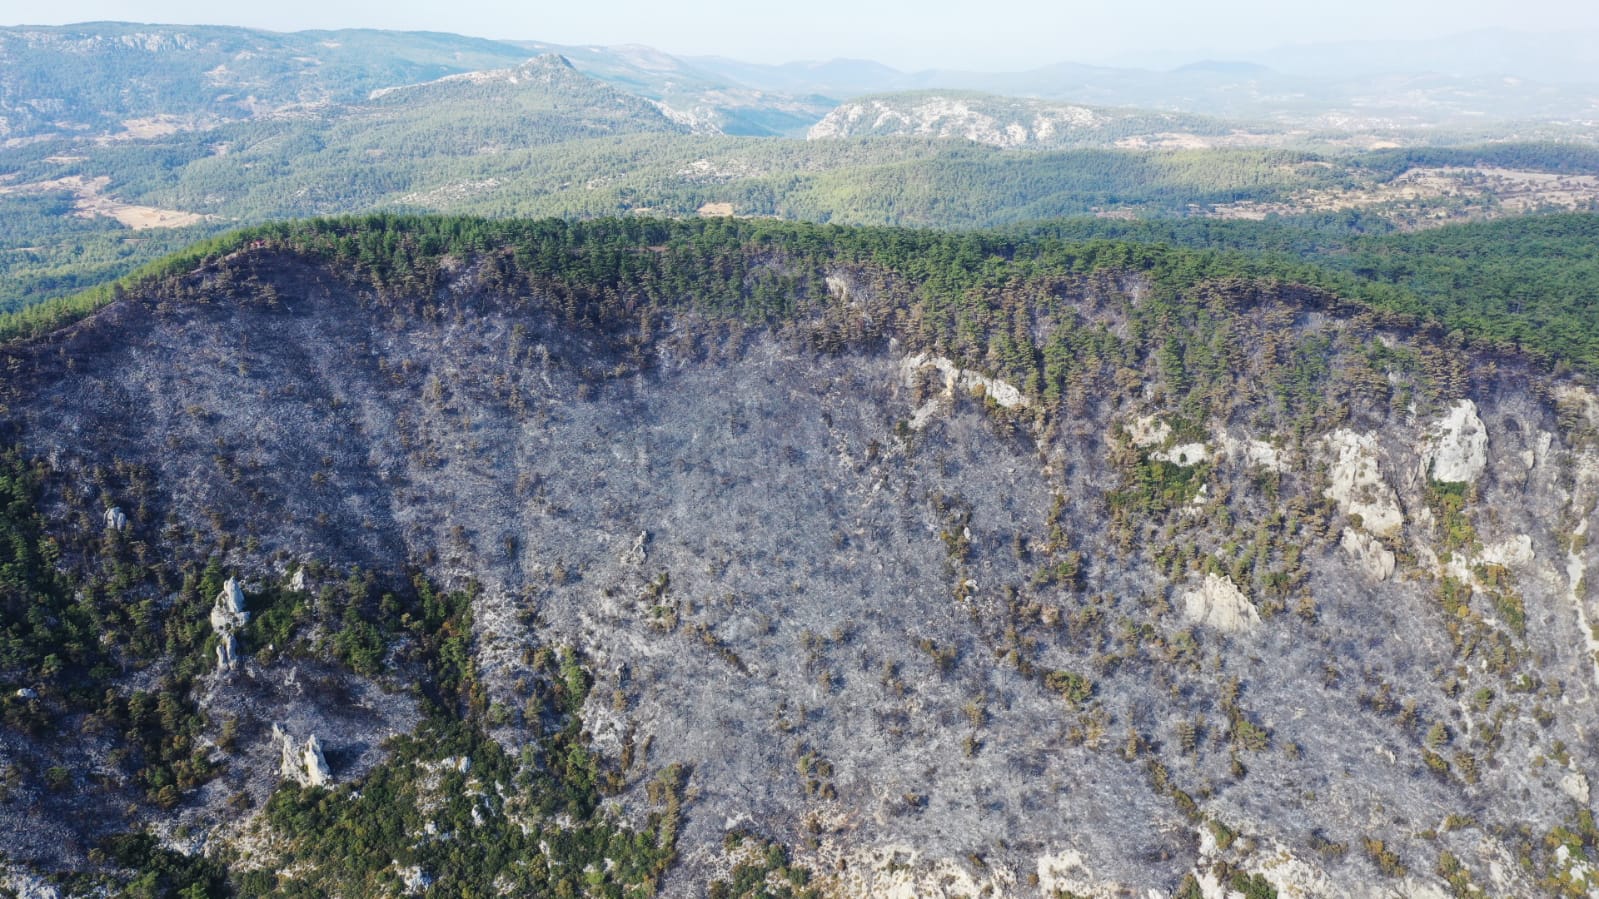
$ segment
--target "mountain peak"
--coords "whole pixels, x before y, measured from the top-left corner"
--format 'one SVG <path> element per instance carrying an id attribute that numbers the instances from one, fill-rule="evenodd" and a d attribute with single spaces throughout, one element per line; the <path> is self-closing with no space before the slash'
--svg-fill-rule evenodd
<path id="1" fill-rule="evenodd" d="M 542 68 L 551 69 L 563 69 L 575 71 L 575 67 L 565 55 L 555 52 L 538 55 L 530 59 L 519 67 L 525 70 Z"/>

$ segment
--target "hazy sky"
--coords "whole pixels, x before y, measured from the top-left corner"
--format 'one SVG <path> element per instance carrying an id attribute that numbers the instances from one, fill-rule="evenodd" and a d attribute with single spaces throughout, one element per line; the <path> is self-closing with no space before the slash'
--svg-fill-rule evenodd
<path id="1" fill-rule="evenodd" d="M 661 0 L 447 0 L 263 0 L 227 3 L 205 0 L 0 0 L 0 24 L 58 24 L 96 20 L 243 25 L 284 31 L 317 28 L 364 27 L 445 31 L 493 38 L 532 39 L 571 44 L 645 43 L 676 54 L 718 54 L 762 63 L 844 56 L 870 58 L 905 69 L 937 66 L 1011 70 L 1064 61 L 1126 61 L 1154 58 L 1221 56 L 1297 42 L 1432 37 L 1489 27 L 1566 31 L 1599 29 L 1599 4 L 1582 0 L 1183 0 L 924 0 L 920 2 L 865 2 L 861 0 L 709 0 L 685 4 Z"/>

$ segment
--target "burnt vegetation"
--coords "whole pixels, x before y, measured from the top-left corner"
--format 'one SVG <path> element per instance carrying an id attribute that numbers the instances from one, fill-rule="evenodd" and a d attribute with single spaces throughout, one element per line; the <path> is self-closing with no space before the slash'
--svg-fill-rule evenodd
<path id="1" fill-rule="evenodd" d="M 265 894 L 822 895 L 861 888 L 864 875 L 824 863 L 854 845 L 916 844 L 980 880 L 1002 869 L 1048 873 L 1038 859 L 1074 844 L 1101 880 L 1197 896 L 1202 876 L 1254 897 L 1274 894 L 1260 864 L 1278 842 L 1340 884 L 1432 871 L 1461 894 L 1491 877 L 1481 847 L 1513 856 L 1514 888 L 1575 892 L 1597 834 L 1560 779 L 1593 763 L 1578 734 L 1593 675 L 1565 587 L 1483 547 L 1522 534 L 1540 561 L 1578 551 L 1594 432 L 1568 371 L 1593 363 L 1543 322 L 1506 332 L 1485 321 L 1440 322 L 1410 294 L 1232 256 L 1128 243 L 741 222 L 539 221 L 374 217 L 262 226 L 199 246 L 109 290 L 4 320 L 0 480 L 0 663 L 5 834 L 25 834 L 17 860 L 132 894 Z M 1333 499 L 1324 439 L 1338 428 L 1383 435 L 1381 466 L 1406 514 L 1402 529 L 1373 537 L 1400 574 L 1372 580 L 1341 548 L 1366 522 Z M 1428 424 L 1463 397 L 1482 408 L 1493 448 L 1479 483 L 1405 479 Z M 280 781 L 269 723 L 317 725 L 337 781 L 316 787 Z M 234 574 L 246 583 L 242 670 L 217 672 L 212 600 Z M 1255 620 L 1227 629 L 1190 609 L 1196 585 L 1224 581 L 1246 597 Z"/>

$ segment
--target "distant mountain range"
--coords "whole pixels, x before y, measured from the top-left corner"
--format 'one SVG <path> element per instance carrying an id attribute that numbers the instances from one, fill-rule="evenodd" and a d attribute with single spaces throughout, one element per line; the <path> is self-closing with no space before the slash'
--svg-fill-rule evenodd
<path id="1" fill-rule="evenodd" d="M 290 108 L 359 100 L 375 89 L 431 80 L 450 74 L 518 65 L 530 56 L 520 48 L 494 41 L 445 34 L 388 32 L 371 30 L 313 31 L 286 34 L 230 27 L 92 23 L 54 28 L 18 27 L 0 29 L 0 139 L 133 129 L 125 123 L 158 117 L 210 121 L 244 118 Z"/>
<path id="2" fill-rule="evenodd" d="M 1063 63 L 1022 72 L 985 72 L 950 69 L 904 72 L 866 59 L 760 64 L 715 57 L 678 57 L 639 44 L 608 47 L 478 39 L 446 34 L 361 30 L 278 33 L 231 27 L 91 23 L 77 26 L 0 28 L 0 140 L 28 140 L 49 135 L 135 135 L 365 100 L 371 92 L 471 72 L 512 69 L 533 56 L 558 52 L 580 71 L 658 105 L 662 113 L 688 129 L 744 135 L 803 135 L 847 99 L 901 91 L 960 90 L 1094 106 L 1129 107 L 1267 122 L 1310 129 L 1474 127 L 1485 121 L 1591 121 L 1599 117 L 1599 78 L 1581 34 L 1547 39 L 1489 31 L 1438 42 L 1369 42 L 1313 45 L 1263 53 L 1252 59 L 1189 62 L 1162 70 Z"/>
<path id="3" fill-rule="evenodd" d="M 699 67 L 761 90 L 826 95 L 844 100 L 870 94 L 907 91 L 959 90 L 1105 106 L 1134 107 L 1202 115 L 1264 120 L 1321 128 L 1459 126 L 1484 120 L 1515 121 L 1590 118 L 1599 115 L 1599 86 L 1545 82 L 1484 74 L 1452 75 L 1426 71 L 1341 71 L 1330 62 L 1322 74 L 1295 74 L 1256 62 L 1220 60 L 1192 62 L 1167 70 L 1097 66 L 1068 62 L 1020 72 L 933 70 L 906 73 L 870 61 L 854 60 L 763 65 L 703 58 L 694 60 Z"/>
<path id="4" fill-rule="evenodd" d="M 1376 40 L 1300 43 L 1232 57 L 1292 75 L 1321 78 L 1341 78 L 1396 74 L 1438 74 L 1469 78 L 1513 77 L 1553 84 L 1599 84 L 1599 61 L 1592 49 L 1599 46 L 1599 33 L 1578 31 L 1532 34 L 1492 28 L 1427 40 Z M 1193 58 L 1191 54 L 1173 53 L 1168 56 L 1169 65 L 1162 65 L 1159 57 L 1143 58 L 1129 64 L 1175 68 Z"/>

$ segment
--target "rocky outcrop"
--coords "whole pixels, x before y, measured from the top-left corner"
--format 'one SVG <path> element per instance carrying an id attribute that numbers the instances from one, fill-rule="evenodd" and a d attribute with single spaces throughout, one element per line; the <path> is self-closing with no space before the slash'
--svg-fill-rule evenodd
<path id="1" fill-rule="evenodd" d="M 1147 415 L 1134 418 L 1125 423 L 1125 428 L 1134 446 L 1144 448 L 1160 446 L 1166 442 L 1171 434 L 1171 426 L 1154 415 Z"/>
<path id="2" fill-rule="evenodd" d="M 1285 846 L 1276 843 L 1266 857 L 1255 863 L 1260 874 L 1269 881 L 1280 899 L 1328 899 L 1348 894 L 1343 890 L 1338 888 L 1321 869 L 1299 857 Z"/>
<path id="3" fill-rule="evenodd" d="M 1330 483 L 1324 492 L 1325 496 L 1333 500 L 1345 515 L 1360 516 L 1362 527 L 1368 532 L 1379 537 L 1396 536 L 1405 521 L 1395 491 L 1383 477 L 1379 463 L 1381 452 L 1376 435 L 1358 433 L 1348 429 L 1338 429 L 1322 440 L 1321 447 L 1328 461 Z"/>
<path id="4" fill-rule="evenodd" d="M 1098 895 L 1115 886 L 1100 883 L 1089 871 L 1080 852 L 1068 849 L 1052 854 L 1040 855 L 1037 861 L 1036 878 L 1043 895 Z"/>
<path id="5" fill-rule="evenodd" d="M 1453 406 L 1443 419 L 1429 429 L 1427 441 L 1422 454 L 1422 470 L 1425 475 L 1436 481 L 1454 483 L 1475 482 L 1487 465 L 1487 433 L 1474 402 L 1463 398 Z"/>
<path id="6" fill-rule="evenodd" d="M 1516 534 L 1498 542 L 1486 545 L 1476 559 L 1476 563 L 1512 568 L 1530 564 L 1535 557 L 1531 535 Z"/>
<path id="7" fill-rule="evenodd" d="M 305 784 L 311 786 L 320 786 L 330 782 L 331 774 L 317 737 L 313 734 L 307 738 L 302 755 L 302 763 L 305 774 Z"/>
<path id="8" fill-rule="evenodd" d="M 104 524 L 107 529 L 118 531 L 122 530 L 126 527 L 128 520 L 126 515 L 120 507 L 113 506 L 107 509 L 104 514 Z"/>
<path id="9" fill-rule="evenodd" d="M 236 634 L 249 621 L 249 613 L 245 607 L 245 600 L 242 589 L 235 578 L 229 578 L 217 596 L 210 614 L 210 622 L 218 638 L 216 651 L 218 658 L 218 671 L 228 671 L 237 667 L 238 657 Z"/>
<path id="10" fill-rule="evenodd" d="M 1210 460 L 1212 454 L 1210 448 L 1203 442 L 1193 442 L 1171 446 L 1164 446 L 1172 437 L 1172 426 L 1154 415 L 1133 417 L 1122 425 L 1135 448 L 1151 449 L 1148 458 L 1184 467 L 1196 465 Z"/>
<path id="11" fill-rule="evenodd" d="M 1226 457 L 1235 464 L 1281 472 L 1289 469 L 1278 448 L 1269 442 L 1250 438 L 1236 438 L 1223 427 L 1212 427 L 1212 437 L 1217 447 L 1217 455 Z"/>
<path id="12" fill-rule="evenodd" d="M 236 636 L 231 632 L 220 632 L 216 651 L 219 671 L 231 670 L 237 667 L 238 661 L 238 650 Z"/>
<path id="13" fill-rule="evenodd" d="M 1087 107 L 1008 98 L 953 94 L 943 95 L 872 98 L 844 103 L 811 128 L 806 137 L 810 140 L 838 139 L 871 134 L 909 134 L 964 139 L 1003 148 L 1067 143 L 1072 132 L 1099 127 L 1106 122 L 1101 114 Z"/>
<path id="14" fill-rule="evenodd" d="M 1560 782 L 1560 789 L 1575 802 L 1585 807 L 1590 803 L 1590 786 L 1588 778 L 1582 773 L 1573 771 L 1565 775 Z"/>
<path id="15" fill-rule="evenodd" d="M 272 731 L 274 739 L 280 744 L 280 776 L 285 780 L 292 780 L 303 786 L 323 786 L 332 782 L 331 773 L 319 741 L 315 734 L 310 735 L 302 745 L 279 725 L 274 724 Z"/>
<path id="16" fill-rule="evenodd" d="M 1246 632 L 1255 629 L 1260 623 L 1259 612 L 1228 576 L 1209 573 L 1197 588 L 1183 593 L 1183 615 L 1189 621 L 1224 632 Z"/>
<path id="17" fill-rule="evenodd" d="M 426 870 L 417 865 L 413 865 L 398 868 L 397 872 L 401 880 L 406 895 L 413 895 L 423 893 L 433 883 L 433 879 Z"/>
<path id="18" fill-rule="evenodd" d="M 647 558 L 646 544 L 648 540 L 648 531 L 641 531 L 636 537 L 630 548 L 622 554 L 619 561 L 625 565 L 641 565 Z"/>
<path id="19" fill-rule="evenodd" d="M 910 428 L 918 430 L 923 428 L 937 411 L 941 399 L 953 398 L 957 390 L 986 397 L 1005 409 L 1027 405 L 1026 399 L 1019 389 L 1009 383 L 958 367 L 953 361 L 945 357 L 919 353 L 906 358 L 900 365 L 902 382 L 907 387 L 914 387 L 916 380 L 924 370 L 932 369 L 942 376 L 943 386 L 941 397 L 935 397 L 922 404 L 913 414 L 910 420 Z"/>
<path id="20" fill-rule="evenodd" d="M 247 623 L 249 617 L 242 588 L 235 578 L 229 578 L 215 599 L 209 620 L 213 628 L 219 631 L 230 628 L 236 629 Z"/>
<path id="21" fill-rule="evenodd" d="M 1150 458 L 1184 467 L 1188 467 L 1208 461 L 1210 457 L 1210 451 L 1204 443 L 1190 443 L 1176 446 L 1167 449 L 1154 451 L 1150 454 Z"/>
<path id="22" fill-rule="evenodd" d="M 1373 581 L 1385 581 L 1394 573 L 1396 562 L 1395 554 L 1382 545 L 1380 541 L 1368 534 L 1346 527 L 1342 533 L 1341 546 L 1344 550 Z"/>

